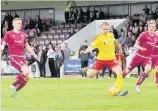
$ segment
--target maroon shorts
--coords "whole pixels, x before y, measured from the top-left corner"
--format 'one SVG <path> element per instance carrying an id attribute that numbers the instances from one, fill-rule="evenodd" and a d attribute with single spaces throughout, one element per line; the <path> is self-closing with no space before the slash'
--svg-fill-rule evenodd
<path id="1" fill-rule="evenodd" d="M 106 67 L 104 66 L 108 66 L 108 68 L 112 69 L 114 67 L 119 65 L 117 61 L 118 60 L 96 60 L 95 64 L 91 67 L 93 68 L 91 69 L 100 70 L 104 68 Z"/>
<path id="2" fill-rule="evenodd" d="M 152 63 L 153 67 L 158 66 L 158 59 L 152 59 Z"/>
<path id="3" fill-rule="evenodd" d="M 140 65 L 142 65 L 144 67 L 149 64 L 150 65 L 152 65 L 151 59 L 150 58 L 146 58 L 136 55 L 132 58 L 132 62 L 131 60 L 129 67 L 127 68 L 130 70 L 132 70 L 136 67 Z"/>
<path id="4" fill-rule="evenodd" d="M 26 64 L 26 61 L 24 57 L 20 57 L 12 56 L 11 55 L 10 60 L 11 65 L 19 71 L 22 72 L 21 70 L 22 66 Z"/>

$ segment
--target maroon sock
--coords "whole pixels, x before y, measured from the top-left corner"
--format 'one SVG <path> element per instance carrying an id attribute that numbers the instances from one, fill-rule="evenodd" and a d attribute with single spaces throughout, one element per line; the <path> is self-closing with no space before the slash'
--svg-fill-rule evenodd
<path id="1" fill-rule="evenodd" d="M 24 77 L 22 73 L 20 75 L 19 73 L 16 77 L 16 79 L 14 83 L 11 84 L 16 87 L 21 81 L 22 80 L 24 80 Z"/>
<path id="2" fill-rule="evenodd" d="M 156 81 L 155 81 L 157 85 L 158 83 L 158 73 L 157 71 L 155 75 Z"/>
<path id="3" fill-rule="evenodd" d="M 143 72 L 140 76 L 139 80 L 137 81 L 136 85 L 141 85 L 143 81 L 144 81 L 147 76 L 148 75 L 144 73 Z"/>
<path id="4" fill-rule="evenodd" d="M 16 91 L 18 91 L 23 88 L 26 84 L 27 82 L 24 80 L 22 80 L 18 85 Z"/>

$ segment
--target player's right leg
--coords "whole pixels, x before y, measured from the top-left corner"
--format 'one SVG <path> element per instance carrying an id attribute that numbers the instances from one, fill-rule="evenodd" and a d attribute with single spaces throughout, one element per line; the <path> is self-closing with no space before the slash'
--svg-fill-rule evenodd
<path id="1" fill-rule="evenodd" d="M 158 65 L 156 66 L 155 67 L 155 79 L 156 87 L 158 87 Z"/>

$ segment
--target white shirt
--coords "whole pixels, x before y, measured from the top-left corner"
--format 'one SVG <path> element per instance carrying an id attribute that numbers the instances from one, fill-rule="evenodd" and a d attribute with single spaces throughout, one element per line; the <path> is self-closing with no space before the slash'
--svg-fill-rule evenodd
<path id="1" fill-rule="evenodd" d="M 47 53 L 47 57 L 50 58 L 54 58 L 54 50 L 53 49 L 49 49 Z"/>

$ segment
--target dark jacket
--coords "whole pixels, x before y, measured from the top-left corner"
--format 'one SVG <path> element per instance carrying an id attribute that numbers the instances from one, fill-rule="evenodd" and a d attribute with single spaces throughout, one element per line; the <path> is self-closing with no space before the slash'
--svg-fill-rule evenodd
<path id="1" fill-rule="evenodd" d="M 47 54 L 45 50 L 42 50 L 42 51 L 39 63 L 41 64 L 45 64 L 47 59 Z"/>
<path id="2" fill-rule="evenodd" d="M 81 50 L 85 51 L 88 47 L 89 46 L 81 46 L 79 50 L 79 55 L 78 56 L 81 60 L 85 61 L 89 61 L 88 60 L 90 57 L 90 53 L 86 54 L 80 54 Z"/>

